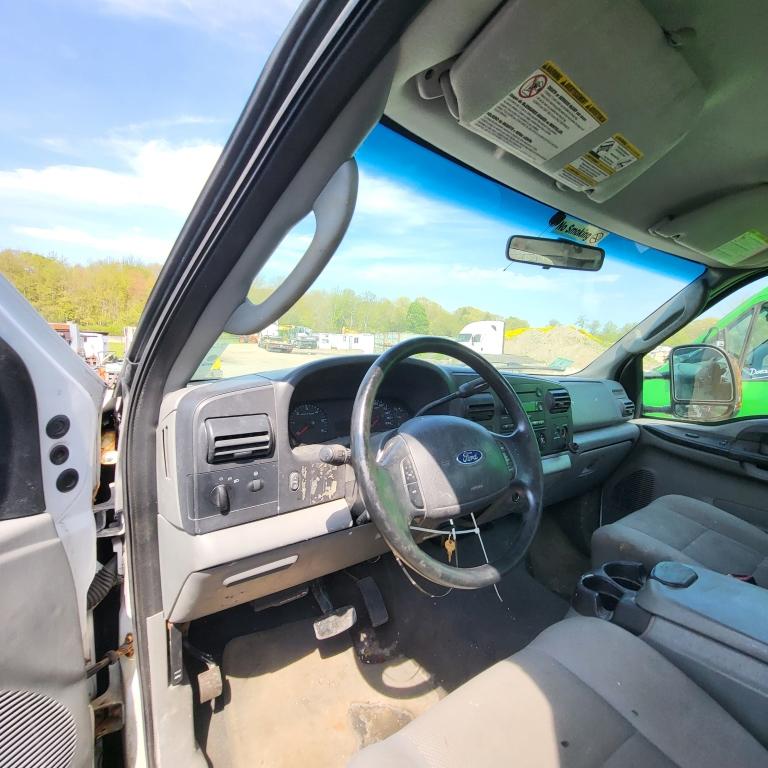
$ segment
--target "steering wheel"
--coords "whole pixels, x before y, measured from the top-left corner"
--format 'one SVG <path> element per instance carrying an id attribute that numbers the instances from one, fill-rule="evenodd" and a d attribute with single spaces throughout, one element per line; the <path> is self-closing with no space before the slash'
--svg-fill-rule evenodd
<path id="1" fill-rule="evenodd" d="M 375 360 L 363 379 L 356 396 L 351 423 L 351 458 L 362 497 L 371 518 L 394 555 L 423 577 L 440 585 L 471 590 L 495 584 L 521 560 L 532 542 L 541 518 L 543 487 L 542 464 L 535 433 L 516 394 L 495 367 L 476 352 L 454 341 L 433 337 L 414 337 L 392 347 Z M 387 435 L 376 450 L 372 445 L 370 428 L 373 405 L 384 377 L 398 362 L 420 353 L 435 353 L 457 358 L 483 377 L 500 400 L 515 425 L 511 434 L 494 433 L 467 419 L 446 415 L 428 415 L 412 418 Z M 439 561 L 422 550 L 415 541 L 412 526 L 436 525 L 486 508 L 495 503 L 502 504 L 506 495 L 510 508 L 520 512 L 521 524 L 503 555 L 493 563 L 464 568 Z"/>

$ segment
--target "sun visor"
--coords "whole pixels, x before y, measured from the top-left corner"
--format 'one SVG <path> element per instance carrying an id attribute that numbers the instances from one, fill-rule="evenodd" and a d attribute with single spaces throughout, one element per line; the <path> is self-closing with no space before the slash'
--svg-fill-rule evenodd
<path id="1" fill-rule="evenodd" d="M 702 207 L 680 215 L 666 218 L 651 228 L 651 233 L 672 239 L 677 243 L 728 266 L 741 267 L 758 266 L 768 259 L 768 184 L 757 187 L 720 198 Z"/>
<path id="2" fill-rule="evenodd" d="M 509 0 L 486 25 L 440 79 L 447 105 L 462 126 L 555 179 L 559 186 L 585 193 L 597 202 L 609 199 L 669 151 L 692 126 L 704 105 L 704 89 L 678 49 L 673 48 L 660 26 L 638 0 L 549 0 Z"/>

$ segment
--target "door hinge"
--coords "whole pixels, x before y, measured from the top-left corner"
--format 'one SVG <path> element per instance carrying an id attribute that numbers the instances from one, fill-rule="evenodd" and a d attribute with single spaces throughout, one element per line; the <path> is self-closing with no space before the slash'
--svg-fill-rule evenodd
<path id="1" fill-rule="evenodd" d="M 94 741 L 108 734 L 121 730 L 125 723 L 120 664 L 116 663 L 122 655 L 127 658 L 133 657 L 134 651 L 133 636 L 129 633 L 120 647 L 107 653 L 100 661 L 86 669 L 86 675 L 90 677 L 101 669 L 109 666 L 109 683 L 106 691 L 91 702 L 94 720 Z"/>

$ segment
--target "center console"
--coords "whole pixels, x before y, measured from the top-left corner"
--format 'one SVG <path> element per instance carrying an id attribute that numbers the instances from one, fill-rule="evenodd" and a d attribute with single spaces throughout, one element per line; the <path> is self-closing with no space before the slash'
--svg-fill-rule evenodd
<path id="1" fill-rule="evenodd" d="M 572 601 L 572 610 L 579 614 L 597 617 L 619 625 L 639 636 L 662 653 L 719 703 L 764 745 L 768 744 L 768 590 L 696 565 L 671 562 L 658 563 L 649 574 L 640 563 L 610 562 L 580 577 Z"/>

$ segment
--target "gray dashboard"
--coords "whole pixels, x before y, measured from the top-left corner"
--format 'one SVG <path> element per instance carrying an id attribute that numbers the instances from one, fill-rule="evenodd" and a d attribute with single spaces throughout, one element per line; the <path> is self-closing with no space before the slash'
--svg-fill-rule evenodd
<path id="1" fill-rule="evenodd" d="M 326 443 L 348 445 L 349 419 L 358 387 L 374 356 L 326 358 L 295 369 L 194 385 L 165 397 L 160 416 L 157 445 L 159 532 L 165 613 L 171 620 L 188 620 L 341 568 L 384 550 L 383 542 L 366 519 L 351 466 L 321 460 L 321 450 Z M 617 466 L 637 438 L 638 428 L 631 422 L 632 406 L 620 384 L 605 380 L 557 379 L 503 374 L 523 404 L 538 438 L 545 474 L 545 505 L 579 494 L 601 482 Z M 428 403 L 451 392 L 474 375 L 469 369 L 438 366 L 422 360 L 407 360 L 392 371 L 379 392 L 381 422 L 373 427 L 387 431 Z M 434 409 L 473 420 L 498 433 L 512 430 L 510 419 L 493 393 L 485 392 Z"/>

